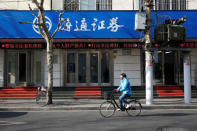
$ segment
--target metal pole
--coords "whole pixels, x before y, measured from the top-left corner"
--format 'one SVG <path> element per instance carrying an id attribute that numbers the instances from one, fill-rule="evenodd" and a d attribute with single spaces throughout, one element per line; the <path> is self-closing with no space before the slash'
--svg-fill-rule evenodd
<path id="1" fill-rule="evenodd" d="M 191 101 L 191 84 L 190 69 L 190 59 L 189 55 L 186 55 L 184 58 L 184 99 L 185 103 L 189 104 Z"/>
<path id="2" fill-rule="evenodd" d="M 152 55 L 150 51 L 147 47 L 150 47 L 152 42 L 152 21 L 151 14 L 152 0 L 145 0 L 145 4 L 146 20 L 145 39 L 145 52 L 146 66 L 145 64 L 146 68 L 146 75 L 145 73 L 146 77 L 146 104 L 149 105 L 153 104 L 153 81 L 152 83 L 153 77 L 152 60 Z"/>

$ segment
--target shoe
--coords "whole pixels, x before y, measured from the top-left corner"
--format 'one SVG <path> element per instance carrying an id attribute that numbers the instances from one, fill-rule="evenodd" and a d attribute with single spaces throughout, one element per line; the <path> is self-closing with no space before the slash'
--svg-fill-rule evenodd
<path id="1" fill-rule="evenodd" d="M 121 111 L 121 109 L 119 108 L 117 108 L 117 111 Z"/>
<path id="2" fill-rule="evenodd" d="M 131 107 L 131 103 L 126 105 L 126 109 L 130 108 Z"/>

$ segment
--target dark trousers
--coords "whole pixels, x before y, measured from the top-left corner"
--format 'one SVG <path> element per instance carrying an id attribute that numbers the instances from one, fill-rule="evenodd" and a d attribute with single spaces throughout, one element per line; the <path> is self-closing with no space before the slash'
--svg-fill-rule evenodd
<path id="1" fill-rule="evenodd" d="M 125 104 L 129 104 L 129 102 L 127 102 L 127 98 L 131 95 L 126 94 L 122 94 L 119 98 L 120 108 L 123 108 L 123 101 Z"/>

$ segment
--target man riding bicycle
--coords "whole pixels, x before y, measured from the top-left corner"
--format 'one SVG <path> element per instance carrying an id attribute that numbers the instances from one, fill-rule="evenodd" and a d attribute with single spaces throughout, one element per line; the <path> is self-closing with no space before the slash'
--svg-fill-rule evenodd
<path id="1" fill-rule="evenodd" d="M 125 73 L 122 73 L 120 76 L 120 81 L 121 79 L 120 86 L 114 91 L 116 92 L 120 92 L 123 94 L 119 97 L 120 109 L 117 110 L 124 110 L 123 103 L 123 101 L 126 105 L 126 109 L 127 109 L 132 105 L 130 105 L 128 101 L 127 103 L 127 98 L 131 96 L 132 95 L 132 91 L 131 88 L 130 83 Z"/>

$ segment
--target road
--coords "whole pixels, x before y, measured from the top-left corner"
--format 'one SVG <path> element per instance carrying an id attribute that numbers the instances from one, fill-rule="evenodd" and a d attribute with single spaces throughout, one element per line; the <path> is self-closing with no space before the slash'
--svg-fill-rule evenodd
<path id="1" fill-rule="evenodd" d="M 126 112 L 116 112 L 115 116 L 108 118 L 102 118 L 98 111 L 53 111 L 31 112 L 0 112 L 0 130 L 3 131 L 27 131 L 25 130 L 32 131 L 54 131 L 58 130 L 59 131 L 97 131 L 126 131 L 130 130 L 135 131 L 155 131 L 161 128 L 166 129 L 165 131 L 170 128 L 174 130 L 169 131 L 188 131 L 197 129 L 197 110 L 144 110 L 140 116 L 135 117 L 131 117 L 127 116 Z"/>

